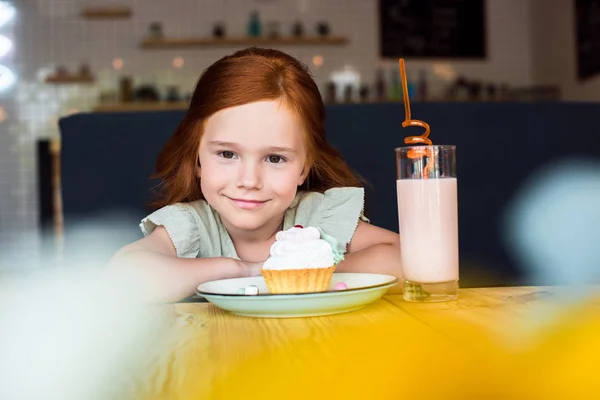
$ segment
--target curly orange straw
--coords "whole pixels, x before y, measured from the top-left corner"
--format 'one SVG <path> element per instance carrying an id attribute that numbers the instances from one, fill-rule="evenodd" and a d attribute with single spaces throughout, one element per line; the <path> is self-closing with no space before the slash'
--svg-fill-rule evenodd
<path id="1" fill-rule="evenodd" d="M 428 137 L 430 133 L 430 126 L 422 120 L 412 120 L 411 117 L 410 105 L 406 73 L 404 59 L 400 57 L 399 61 L 405 111 L 405 121 L 402 122 L 402 127 L 415 126 L 421 127 L 425 129 L 425 132 L 420 136 L 411 136 L 404 139 L 405 144 L 421 144 L 432 145 L 432 141 Z M 428 178 L 434 156 L 432 148 L 416 148 L 408 151 L 407 154 L 408 158 L 415 159 L 427 157 L 430 160 L 426 164 L 423 170 L 423 177 Z"/>
<path id="2" fill-rule="evenodd" d="M 404 104 L 405 108 L 405 120 L 402 124 L 403 127 L 416 126 L 424 128 L 425 132 L 420 136 L 413 136 L 405 138 L 405 144 L 411 144 L 424 143 L 431 146 L 432 142 L 428 137 L 430 133 L 430 126 L 423 121 L 417 120 L 412 120 L 411 117 L 410 104 L 408 91 L 406 73 L 404 59 L 400 58 L 399 60 L 400 68 L 401 79 L 403 91 Z"/>

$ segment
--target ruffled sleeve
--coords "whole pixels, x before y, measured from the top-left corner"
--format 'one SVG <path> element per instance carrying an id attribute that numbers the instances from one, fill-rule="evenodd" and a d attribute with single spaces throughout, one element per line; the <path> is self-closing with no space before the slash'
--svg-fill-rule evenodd
<path id="1" fill-rule="evenodd" d="M 286 220 L 286 229 L 296 224 L 304 226 L 312 226 L 321 228 L 325 233 L 336 238 L 342 248 L 342 251 L 346 252 L 346 247 L 350 242 L 358 225 L 359 219 L 369 222 L 367 218 L 363 216 L 364 202 L 364 188 L 345 187 L 343 188 L 335 188 L 328 190 L 324 193 L 311 192 L 302 194 L 299 198 L 294 211 L 293 220 L 288 224 Z"/>
<path id="2" fill-rule="evenodd" d="M 140 227 L 145 237 L 155 230 L 157 226 L 163 226 L 167 231 L 175 248 L 178 257 L 187 258 L 193 258 L 197 257 L 200 249 L 200 231 L 195 214 L 195 210 L 187 204 L 182 203 L 166 206 L 152 213 L 141 221 Z"/>

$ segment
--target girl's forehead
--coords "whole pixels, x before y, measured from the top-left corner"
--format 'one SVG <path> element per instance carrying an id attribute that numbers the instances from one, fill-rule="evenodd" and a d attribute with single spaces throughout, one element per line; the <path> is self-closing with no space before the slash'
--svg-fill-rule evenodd
<path id="1" fill-rule="evenodd" d="M 204 131 L 203 140 L 208 142 L 217 141 L 256 144 L 264 144 L 279 145 L 283 143 L 288 146 L 300 146 L 302 141 L 302 129 L 296 114 L 279 100 L 257 102 L 229 108 L 217 112 L 207 120 Z"/>
<path id="2" fill-rule="evenodd" d="M 254 125 L 285 125 L 295 123 L 297 118 L 292 110 L 291 110 L 279 100 L 266 100 L 228 108 L 219 111 L 210 117 L 206 125 L 217 124 L 221 127 L 227 127 L 231 126 L 238 127 L 243 124 L 251 123 Z"/>

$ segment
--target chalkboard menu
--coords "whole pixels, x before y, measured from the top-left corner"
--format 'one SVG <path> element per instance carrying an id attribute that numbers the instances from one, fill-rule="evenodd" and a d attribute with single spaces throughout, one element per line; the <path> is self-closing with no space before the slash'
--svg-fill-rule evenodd
<path id="1" fill-rule="evenodd" d="M 578 79 L 585 79 L 600 73 L 600 0 L 576 0 L 575 6 L 576 8 L 575 12 L 577 60 Z"/>
<path id="2" fill-rule="evenodd" d="M 485 0 L 379 0 L 380 44 L 380 51 L 383 58 L 415 57 L 420 58 L 443 58 L 476 59 L 486 57 L 486 35 Z"/>

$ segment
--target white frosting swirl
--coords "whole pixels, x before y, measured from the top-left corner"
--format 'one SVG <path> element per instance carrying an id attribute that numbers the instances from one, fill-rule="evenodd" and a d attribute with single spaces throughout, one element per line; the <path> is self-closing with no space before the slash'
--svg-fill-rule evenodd
<path id="1" fill-rule="evenodd" d="M 330 244 L 324 240 L 320 239 L 320 232 L 314 227 L 301 228 L 297 227 L 293 227 L 285 231 L 281 231 L 276 234 L 276 240 L 270 248 L 270 256 L 263 265 L 262 269 L 273 269 L 277 270 L 288 269 L 319 268 L 326 268 L 334 265 L 334 255 Z"/>

